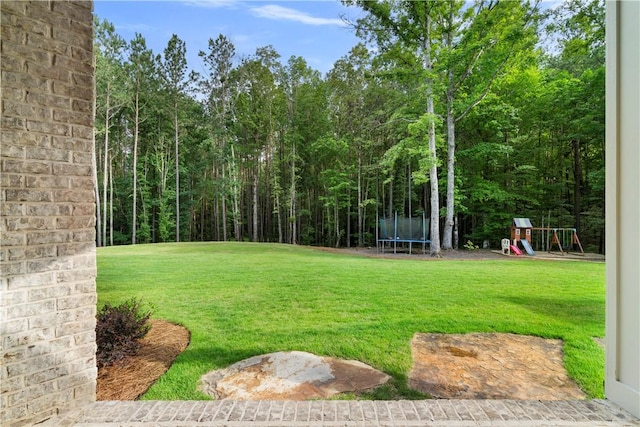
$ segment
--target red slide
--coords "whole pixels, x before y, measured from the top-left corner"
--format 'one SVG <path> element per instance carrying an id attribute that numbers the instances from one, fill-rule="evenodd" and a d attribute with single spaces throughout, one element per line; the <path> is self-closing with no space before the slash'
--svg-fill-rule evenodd
<path id="1" fill-rule="evenodd" d="M 516 255 L 522 255 L 522 251 L 516 246 L 514 245 L 510 245 L 510 250 Z"/>

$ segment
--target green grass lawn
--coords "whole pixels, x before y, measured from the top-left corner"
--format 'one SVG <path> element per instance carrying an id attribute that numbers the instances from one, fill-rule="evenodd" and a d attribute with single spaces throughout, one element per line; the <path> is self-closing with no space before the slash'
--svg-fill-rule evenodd
<path id="1" fill-rule="evenodd" d="M 195 389 L 201 375 L 254 355 L 278 351 L 301 350 L 320 355 L 359 360 L 392 375 L 395 380 L 370 398 L 418 398 L 422 395 L 407 389 L 407 376 L 411 368 L 410 340 L 415 332 L 454 333 L 481 332 L 505 332 L 564 339 L 565 365 L 570 375 L 590 397 L 603 397 L 604 353 L 591 337 L 604 337 L 605 301 L 605 267 L 603 263 L 531 260 L 506 260 L 487 261 L 383 259 L 333 253 L 292 245 L 238 243 L 174 243 L 101 248 L 97 251 L 99 308 L 106 303 L 117 304 L 134 296 L 154 306 L 154 316 L 184 325 L 191 331 L 191 343 L 170 369 L 145 395 L 145 399 L 182 400 L 207 399 Z"/>

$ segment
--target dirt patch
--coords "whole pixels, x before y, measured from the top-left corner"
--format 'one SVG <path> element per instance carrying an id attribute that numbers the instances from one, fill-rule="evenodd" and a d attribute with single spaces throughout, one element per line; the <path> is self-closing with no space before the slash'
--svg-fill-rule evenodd
<path id="1" fill-rule="evenodd" d="M 585 399 L 585 395 L 567 375 L 562 362 L 562 341 L 529 336 L 493 333 L 495 334 L 415 334 L 411 344 L 414 364 L 409 377 L 409 386 L 437 398 L 543 400 Z"/>
<path id="2" fill-rule="evenodd" d="M 524 259 L 537 260 L 551 260 L 605 262 L 604 255 L 589 253 L 581 254 L 573 252 L 562 254 L 558 252 L 537 251 L 535 256 L 524 255 L 520 256 L 502 254 L 500 250 L 484 249 L 469 250 L 461 249 L 441 252 L 441 258 L 434 258 L 430 256 L 428 247 L 423 255 L 421 247 L 414 246 L 411 254 L 407 247 L 398 247 L 395 254 L 392 247 L 387 247 L 383 252 L 374 247 L 352 248 L 337 248 L 313 247 L 311 248 L 328 252 L 371 257 L 376 258 L 430 260 L 434 261 L 441 260 L 509 260 L 516 261 Z"/>
<path id="3" fill-rule="evenodd" d="M 423 255 L 422 249 L 419 245 L 414 246 L 410 254 L 409 249 L 405 247 L 398 247 L 394 254 L 394 247 L 384 249 L 384 252 L 375 247 L 345 248 L 311 247 L 314 249 L 328 252 L 352 255 L 356 255 L 377 258 L 402 259 L 439 260 L 445 259 L 452 260 L 479 260 L 502 259 L 516 259 L 516 257 L 510 257 L 503 255 L 498 251 L 482 249 L 474 250 L 463 250 L 441 251 L 441 258 L 434 258 L 430 256 L 428 246 Z"/>
<path id="4" fill-rule="evenodd" d="M 184 327 L 161 320 L 151 320 L 151 329 L 141 341 L 142 345 L 139 351 L 136 355 L 124 359 L 113 365 L 99 369 L 97 381 L 97 400 L 136 400 L 165 373 L 179 354 L 186 349 L 190 339 L 189 331 Z"/>

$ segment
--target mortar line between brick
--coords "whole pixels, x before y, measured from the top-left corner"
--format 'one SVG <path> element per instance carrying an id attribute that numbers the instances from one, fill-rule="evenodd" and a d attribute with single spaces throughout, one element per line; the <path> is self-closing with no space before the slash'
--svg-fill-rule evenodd
<path id="1" fill-rule="evenodd" d="M 474 422 L 479 422 L 474 415 L 474 411 L 470 410 L 470 406 L 473 405 L 477 407 L 477 406 L 474 401 L 465 400 L 464 402 L 465 408 L 466 406 L 467 411 Z"/>
<path id="2" fill-rule="evenodd" d="M 221 409 L 222 405 L 221 403 L 217 405 L 215 412 L 211 418 L 210 422 L 212 422 L 216 419 L 219 412 Z M 199 418 L 202 418 L 205 414 L 203 410 L 203 415 Z"/>
<path id="3" fill-rule="evenodd" d="M 185 420 L 189 422 L 192 422 L 188 420 L 192 419 L 191 418 L 191 414 L 193 413 L 197 406 L 197 402 L 190 402 L 190 409 L 188 414 L 186 415 Z"/>
<path id="4" fill-rule="evenodd" d="M 226 417 L 225 421 L 231 422 L 230 418 L 239 402 L 234 400 L 232 405 Z"/>
<path id="5" fill-rule="evenodd" d="M 247 410 L 247 402 L 244 402 L 243 404 L 242 411 L 239 417 L 238 416 L 238 421 L 240 421 L 244 420 L 244 416 Z"/>
<path id="6" fill-rule="evenodd" d="M 176 418 L 175 417 L 179 415 L 181 408 L 185 405 L 185 401 L 182 401 L 180 405 L 174 410 L 174 414 L 173 415 L 168 422 L 177 422 L 173 420 Z M 181 421 L 176 421 L 179 422 L 183 422 Z"/>
<path id="7" fill-rule="evenodd" d="M 136 405 L 138 406 L 136 410 L 130 415 L 128 421 L 130 422 L 134 419 L 135 419 L 137 414 L 146 406 L 143 405 Z M 152 407 L 154 406 L 156 405 L 152 405 Z"/>

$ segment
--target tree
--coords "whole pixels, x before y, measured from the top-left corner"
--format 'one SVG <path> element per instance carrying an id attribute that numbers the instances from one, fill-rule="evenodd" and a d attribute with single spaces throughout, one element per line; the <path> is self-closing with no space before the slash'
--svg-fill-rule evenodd
<path id="1" fill-rule="evenodd" d="M 485 239 L 497 244 L 513 216 L 526 216 L 549 225 L 577 227 L 584 246 L 594 250 L 603 241 L 604 149 L 603 1 L 567 1 L 548 15 L 547 31 L 552 31 L 556 44 L 533 47 L 537 20 L 536 3 L 493 1 L 350 1 L 364 8 L 363 18 L 354 24 L 359 34 L 377 45 L 375 50 L 362 43 L 338 61 L 324 78 L 300 56 L 281 63 L 278 54 L 269 45 L 236 62 L 234 45 L 223 34 L 209 41 L 208 52 L 200 52 L 205 71 L 197 80 L 198 92 L 190 92 L 185 74 L 184 43 L 174 34 L 162 56 L 153 57 L 140 33 L 127 45 L 109 24 L 96 24 L 95 149 L 98 245 L 185 240 L 226 240 L 232 238 L 335 246 L 371 244 L 378 213 L 430 214 L 433 255 L 457 243 L 457 234 L 478 244 Z M 446 157 L 447 172 L 439 168 Z M 446 191 L 437 184 L 447 179 Z"/>
<path id="2" fill-rule="evenodd" d="M 334 247 L 338 248 L 345 234 L 345 225 L 341 224 L 340 214 L 341 210 L 348 209 L 350 202 L 349 194 L 353 186 L 352 178 L 353 168 L 349 161 L 349 146 L 345 140 L 333 138 L 328 136 L 314 141 L 310 147 L 319 168 L 319 184 L 323 187 L 319 199 L 326 212 L 328 243 L 333 243 Z"/>
<path id="3" fill-rule="evenodd" d="M 562 138 L 566 156 L 572 160 L 573 196 L 572 207 L 574 226 L 582 236 L 582 215 L 593 218 L 594 227 L 599 235 L 599 245 L 602 252 L 604 236 L 604 187 L 601 182 L 604 171 L 604 86 L 605 64 L 605 9 L 603 0 L 578 1 L 571 0 L 565 2 L 552 13 L 553 20 L 547 29 L 557 36 L 561 50 L 559 54 L 549 58 L 549 63 L 552 69 L 553 82 L 566 82 L 558 88 L 563 90 L 558 99 L 564 101 L 563 109 L 560 113 L 563 126 Z M 583 212 L 583 197 L 590 201 L 587 212 Z M 589 180 L 593 182 L 594 187 L 588 184 Z"/>
<path id="4" fill-rule="evenodd" d="M 133 162 L 132 167 L 133 177 L 131 235 L 131 243 L 136 245 L 137 239 L 137 213 L 138 209 L 137 205 L 138 189 L 138 157 L 140 133 L 140 123 L 145 120 L 141 116 L 141 97 L 146 94 L 142 93 L 149 89 L 151 79 L 155 77 L 156 72 L 154 59 L 151 50 L 147 49 L 144 37 L 137 32 L 130 44 L 129 60 L 127 64 L 132 84 L 133 96 L 133 122 L 134 126 L 133 135 Z"/>
<path id="5" fill-rule="evenodd" d="M 97 194 L 97 200 L 102 200 L 102 213 L 98 212 L 98 219 L 97 224 L 102 225 L 102 230 L 98 229 L 102 245 L 107 245 L 107 218 L 113 219 L 112 215 L 108 216 L 107 211 L 108 189 L 113 178 L 110 172 L 112 159 L 110 143 L 111 129 L 113 125 L 113 119 L 120 111 L 126 102 L 126 82 L 124 74 L 123 57 L 126 47 L 126 42 L 115 31 L 115 27 L 107 21 L 100 21 L 98 18 L 95 22 L 95 47 L 94 51 L 96 68 L 95 84 L 96 100 L 96 118 L 94 134 L 103 134 L 103 144 L 101 148 L 102 156 L 102 199 Z M 111 244 L 113 244 L 113 228 L 111 225 L 109 235 Z M 94 148 L 94 159 L 99 155 Z M 93 161 L 98 165 L 97 159 Z"/>
<path id="6" fill-rule="evenodd" d="M 455 202 L 455 125 L 486 98 L 497 79 L 523 56 L 521 52 L 534 46 L 536 25 L 536 9 L 529 10 L 526 3 L 511 1 L 500 2 L 492 0 L 478 0 L 472 7 L 464 8 L 464 1 L 446 2 L 447 7 L 441 19 L 444 44 L 440 55 L 445 59 L 441 63 L 440 72 L 446 87 L 447 173 L 446 214 L 443 233 L 442 249 L 453 250 L 453 237 Z"/>
<path id="7" fill-rule="evenodd" d="M 211 137 L 216 145 L 216 149 L 219 155 L 219 159 L 214 159 L 213 172 L 213 177 L 220 177 L 222 240 L 226 241 L 228 236 L 227 229 L 227 194 L 231 192 L 233 211 L 232 218 L 236 237 L 239 241 L 239 224 L 238 199 L 236 177 L 235 152 L 232 147 L 233 139 L 230 133 L 230 124 L 232 120 L 234 103 L 231 78 L 234 67 L 235 46 L 226 36 L 220 35 L 215 40 L 209 39 L 208 52 L 200 51 L 199 56 L 203 59 L 207 72 L 207 76 L 198 76 L 200 89 L 204 97 L 209 115 L 211 119 L 210 127 Z"/>
<path id="8" fill-rule="evenodd" d="M 278 103 L 282 101 L 282 92 L 276 85 L 276 75 L 281 72 L 281 66 L 278 61 L 279 55 L 271 46 L 256 49 L 256 54 L 242 61 L 237 70 L 236 76 L 238 91 L 236 106 L 237 119 L 234 123 L 234 131 L 244 155 L 249 163 L 247 173 L 251 188 L 251 203 L 252 209 L 250 213 L 252 220 L 247 222 L 251 227 L 252 241 L 259 241 L 259 214 L 261 202 L 259 192 L 260 177 L 270 173 L 277 132 L 276 122 L 280 116 Z M 267 190 L 271 183 L 267 182 L 262 187 Z M 262 204 L 269 202 L 267 197 Z"/>
<path id="9" fill-rule="evenodd" d="M 293 244 L 299 243 L 300 218 L 299 203 L 299 188 L 303 163 L 304 147 L 326 131 L 327 118 L 323 110 L 323 100 L 320 96 L 322 82 L 318 72 L 311 69 L 303 58 L 292 55 L 278 77 L 278 81 L 284 92 L 286 108 L 286 118 L 281 128 L 283 146 L 280 151 L 285 158 L 288 170 L 288 197 L 285 203 L 288 210 L 287 242 Z"/>
<path id="10" fill-rule="evenodd" d="M 401 63 L 405 61 L 413 61 L 407 55 L 418 57 L 420 73 L 424 83 L 425 105 L 421 119 L 427 122 L 427 130 L 428 150 L 425 154 L 431 192 L 430 201 L 430 236 L 431 240 L 430 253 L 432 257 L 440 257 L 439 197 L 435 124 L 436 120 L 434 101 L 436 84 L 433 72 L 434 54 L 437 50 L 436 35 L 436 27 L 437 19 L 442 16 L 442 7 L 447 3 L 410 1 L 400 2 L 388 0 L 374 1 L 356 0 L 345 3 L 355 3 L 368 13 L 366 17 L 358 20 L 355 25 L 359 35 L 377 42 L 382 51 L 390 53 Z"/>
<path id="11" fill-rule="evenodd" d="M 180 242 L 180 172 L 179 149 L 179 106 L 180 100 L 188 86 L 189 82 L 186 78 L 187 65 L 186 54 L 186 43 L 173 34 L 164 51 L 163 59 L 161 67 L 163 72 L 162 76 L 171 98 L 174 134 L 175 177 L 175 192 L 176 242 Z"/>
<path id="12" fill-rule="evenodd" d="M 368 76 L 372 74 L 372 57 L 367 48 L 362 44 L 358 44 L 348 55 L 338 60 L 327 76 L 329 92 L 329 106 L 334 133 L 348 142 L 350 150 L 347 154 L 347 158 L 355 158 L 357 225 L 357 246 L 364 247 L 367 232 L 366 221 L 366 208 L 376 202 L 369 197 L 368 175 L 367 171 L 371 169 L 374 157 L 372 153 L 374 142 L 373 133 L 379 125 L 374 118 L 373 112 L 380 108 L 374 95 L 377 84 Z M 350 245 L 350 233 L 347 232 L 346 245 Z M 391 100 L 387 99 L 387 105 L 391 105 Z M 347 229 L 351 222 L 347 218 Z M 334 162 L 333 167 L 338 167 Z M 352 207 L 350 202 L 347 207 Z"/>

